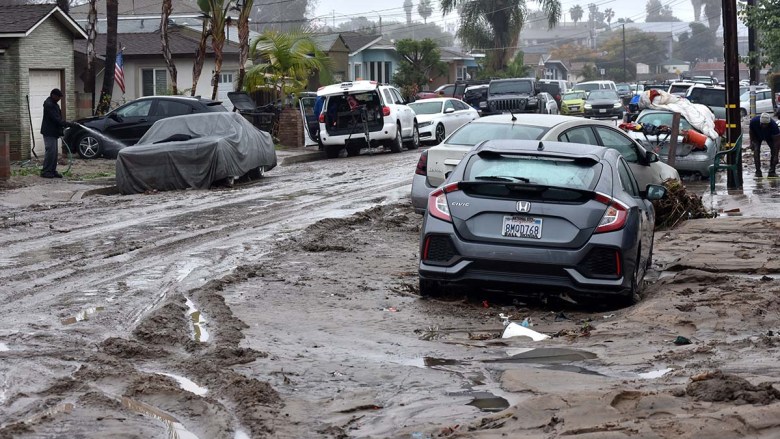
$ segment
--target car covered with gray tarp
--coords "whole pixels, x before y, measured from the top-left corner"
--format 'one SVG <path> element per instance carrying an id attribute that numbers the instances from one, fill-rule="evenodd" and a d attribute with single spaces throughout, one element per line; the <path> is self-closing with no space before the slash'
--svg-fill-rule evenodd
<path id="1" fill-rule="evenodd" d="M 204 189 L 221 180 L 238 178 L 246 175 L 258 177 L 276 166 L 277 162 L 273 140 L 269 133 L 259 130 L 237 113 L 211 113 L 188 115 L 164 119 L 155 123 L 136 145 L 120 149 L 116 163 L 116 180 L 118 189 L 124 194 L 141 193 L 150 190 L 173 190 L 191 188 Z"/>

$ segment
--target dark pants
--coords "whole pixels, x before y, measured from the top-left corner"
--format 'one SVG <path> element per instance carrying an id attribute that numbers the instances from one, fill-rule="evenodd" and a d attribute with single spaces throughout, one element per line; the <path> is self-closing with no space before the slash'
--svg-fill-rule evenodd
<path id="1" fill-rule="evenodd" d="M 52 175 L 56 173 L 57 162 L 58 158 L 58 137 L 52 137 L 44 136 L 45 152 L 41 175 Z"/>

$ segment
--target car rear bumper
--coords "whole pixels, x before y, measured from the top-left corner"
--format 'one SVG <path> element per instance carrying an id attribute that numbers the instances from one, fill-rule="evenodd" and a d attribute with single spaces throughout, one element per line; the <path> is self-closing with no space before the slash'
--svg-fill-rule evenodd
<path id="1" fill-rule="evenodd" d="M 323 145 L 345 145 L 349 141 L 355 141 L 364 140 L 365 138 L 362 128 L 358 129 L 356 128 L 354 133 L 343 135 L 331 135 L 327 133 L 325 125 L 320 122 L 320 134 Z M 396 135 L 397 125 L 391 122 L 385 122 L 381 129 L 377 130 L 369 131 L 369 137 L 371 141 L 382 141 L 394 139 Z"/>

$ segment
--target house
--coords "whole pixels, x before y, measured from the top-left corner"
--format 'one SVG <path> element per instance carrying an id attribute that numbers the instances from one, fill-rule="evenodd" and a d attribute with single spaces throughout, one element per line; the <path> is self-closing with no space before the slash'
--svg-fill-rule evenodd
<path id="1" fill-rule="evenodd" d="M 676 59 L 670 59 L 660 64 L 661 68 L 666 70 L 667 72 L 672 73 L 679 76 L 686 72 L 690 71 L 690 63 L 682 60 Z"/>
<path id="2" fill-rule="evenodd" d="M 342 82 L 349 79 L 348 73 L 350 69 L 349 58 L 350 49 L 341 34 L 322 34 L 314 37 L 315 42 L 319 50 L 326 54 L 330 61 L 331 74 L 334 82 Z M 315 73 L 310 77 L 308 89 L 313 90 L 318 89 L 320 85 L 319 78 Z"/>
<path id="3" fill-rule="evenodd" d="M 725 64 L 722 60 L 717 62 L 700 62 L 694 65 L 689 71 L 687 76 L 691 77 L 696 76 L 709 76 L 717 78 L 721 84 L 725 82 Z M 750 77 L 749 72 L 749 67 L 743 63 L 739 63 L 739 79 L 747 79 Z"/>
<path id="4" fill-rule="evenodd" d="M 463 52 L 456 48 L 441 47 L 440 50 L 440 60 L 448 65 L 446 73 L 433 78 L 430 84 L 431 89 L 435 89 L 444 84 L 450 84 L 459 81 L 463 81 L 474 78 L 479 67 L 474 56 Z"/>
<path id="5" fill-rule="evenodd" d="M 33 144 L 37 155 L 42 156 L 44 149 L 42 137 L 39 133 L 42 119 L 43 103 L 53 88 L 61 89 L 64 95 L 60 103 L 64 117 L 70 121 L 76 118 L 74 61 L 73 50 L 74 40 L 84 40 L 87 36 L 84 30 L 67 14 L 53 4 L 5 6 L 0 9 L 0 84 L 0 130 L 10 133 L 10 159 L 15 160 L 30 159 Z"/>
<path id="6" fill-rule="evenodd" d="M 160 19 L 162 11 L 162 2 L 158 0 L 134 0 L 118 2 L 118 33 L 137 33 L 152 32 L 160 27 Z M 200 26 L 203 15 L 195 0 L 172 0 L 172 12 L 170 19 L 173 24 L 184 26 L 189 25 Z M 70 14 L 83 28 L 87 29 L 87 17 L 89 10 L 89 5 L 85 3 L 70 8 Z M 98 15 L 97 29 L 99 33 L 106 33 L 106 0 L 96 0 L 96 7 Z"/>
<path id="7" fill-rule="evenodd" d="M 399 59 L 393 43 L 379 35 L 364 35 L 354 32 L 346 32 L 341 35 L 350 51 L 349 56 L 349 80 L 363 79 L 376 81 L 380 83 L 391 83 L 394 74 L 398 67 Z"/>
<path id="8" fill-rule="evenodd" d="M 113 105 L 119 105 L 143 96 L 171 94 L 171 78 L 161 51 L 161 37 L 159 31 L 140 33 L 119 33 L 117 40 L 122 50 L 124 64 L 125 92 L 115 82 L 112 94 Z M 177 71 L 177 83 L 180 93 L 188 94 L 193 82 L 192 72 L 195 60 L 195 55 L 199 42 L 199 35 L 187 28 L 175 26 L 169 29 L 169 46 Z M 234 90 L 234 84 L 238 74 L 238 47 L 236 43 L 226 41 L 223 51 L 223 62 L 219 82 L 218 98 L 230 111 L 232 107 L 226 93 Z M 85 97 L 79 100 L 79 111 L 81 116 L 90 116 L 92 95 L 84 91 L 90 89 L 86 81 L 86 40 L 75 43 L 78 92 Z M 205 60 L 195 94 L 211 98 L 213 88 L 211 82 L 215 63 L 212 49 L 209 43 Z M 96 54 L 105 54 L 106 34 L 99 34 L 95 43 Z M 103 79 L 103 74 L 100 64 L 97 69 L 96 88 L 98 95 Z"/>
<path id="9" fill-rule="evenodd" d="M 551 55 L 535 53 L 523 53 L 523 59 L 524 65 L 528 66 L 533 73 L 529 76 L 535 76 L 541 79 L 553 79 L 570 81 L 569 68 L 562 60 L 552 59 Z"/>

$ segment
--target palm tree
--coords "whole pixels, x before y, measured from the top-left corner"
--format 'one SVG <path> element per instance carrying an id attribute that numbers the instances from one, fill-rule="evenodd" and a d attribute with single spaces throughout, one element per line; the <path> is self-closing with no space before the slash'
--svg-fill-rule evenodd
<path id="1" fill-rule="evenodd" d="M 117 50 L 118 16 L 118 0 L 107 0 L 106 5 L 107 28 L 106 41 L 106 49 L 104 69 L 103 82 L 100 97 L 96 111 L 98 115 L 106 114 L 110 109 L 114 84 L 114 75 Z"/>
<path id="2" fill-rule="evenodd" d="M 406 15 L 406 19 L 407 25 L 411 25 L 412 18 L 413 4 L 412 0 L 405 0 L 403 4 L 403 7 Z"/>
<path id="3" fill-rule="evenodd" d="M 606 8 L 604 12 L 604 18 L 609 28 L 611 29 L 611 22 L 612 18 L 614 18 L 615 13 L 612 8 Z"/>
<path id="4" fill-rule="evenodd" d="M 87 25 L 86 29 L 87 35 L 87 63 L 86 76 L 87 80 L 85 83 L 84 92 L 92 94 L 91 110 L 94 115 L 95 109 L 95 87 L 96 83 L 95 72 L 95 62 L 96 58 L 95 41 L 97 37 L 97 9 L 96 4 L 97 0 L 89 0 L 88 6 Z"/>
<path id="5" fill-rule="evenodd" d="M 246 64 L 248 59 L 249 49 L 249 20 L 253 7 L 254 0 L 244 0 L 243 5 L 239 13 L 238 24 L 239 46 L 239 75 L 236 87 L 236 90 L 242 90 L 246 72 Z"/>
<path id="6" fill-rule="evenodd" d="M 172 58 L 172 54 L 169 45 L 169 38 L 168 34 L 169 18 L 172 12 L 172 0 L 163 0 L 162 5 L 162 11 L 160 31 L 162 51 L 171 80 L 172 93 L 175 95 L 178 94 L 177 77 L 177 70 Z"/>
<path id="7" fill-rule="evenodd" d="M 581 20 L 584 14 L 584 11 L 582 7 L 578 4 L 570 8 L 569 11 L 571 18 L 576 26 L 577 22 Z"/>
<path id="8" fill-rule="evenodd" d="M 247 71 L 245 88 L 249 93 L 261 88 L 270 88 L 274 90 L 275 99 L 280 99 L 289 93 L 303 90 L 312 71 L 319 71 L 321 82 L 325 83 L 329 81 L 330 62 L 326 55 L 318 49 L 311 33 L 306 30 L 298 30 L 284 33 L 273 30 L 269 30 L 252 40 L 250 47 L 250 57 L 258 62 Z"/>
<path id="9" fill-rule="evenodd" d="M 199 44 L 196 53 L 195 61 L 193 65 L 193 78 L 191 92 L 191 96 L 195 96 L 197 91 L 197 87 L 204 63 L 205 63 L 206 49 L 207 40 L 211 33 L 211 30 L 209 26 L 208 13 L 210 6 L 208 0 L 198 0 L 198 4 L 204 15 L 202 22 L 202 31 L 200 37 Z"/>
<path id="10" fill-rule="evenodd" d="M 431 0 L 420 0 L 418 7 L 418 13 L 423 19 L 427 25 L 427 18 L 431 16 L 433 11 L 431 4 Z"/>
<path id="11" fill-rule="evenodd" d="M 212 82 L 213 87 L 211 99 L 216 101 L 217 97 L 223 57 L 223 49 L 226 37 L 225 30 L 228 14 L 232 1 L 230 0 L 198 0 L 198 4 L 204 3 L 208 3 L 210 35 L 215 59 L 215 64 Z"/>
<path id="12" fill-rule="evenodd" d="M 503 70 L 516 51 L 520 33 L 526 20 L 527 8 L 525 0 L 483 0 L 479 1 L 463 0 L 441 0 L 442 13 L 446 14 L 458 10 L 460 14 L 460 24 L 457 35 L 466 45 L 475 48 L 488 50 L 488 69 L 497 72 Z M 548 19 L 548 24 L 550 28 L 559 22 L 561 14 L 561 5 L 560 0 L 537 0 Z"/>

